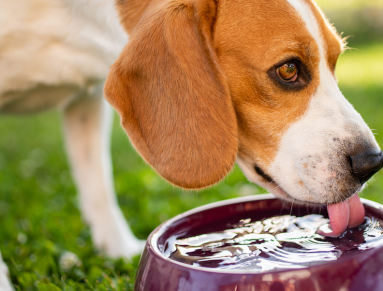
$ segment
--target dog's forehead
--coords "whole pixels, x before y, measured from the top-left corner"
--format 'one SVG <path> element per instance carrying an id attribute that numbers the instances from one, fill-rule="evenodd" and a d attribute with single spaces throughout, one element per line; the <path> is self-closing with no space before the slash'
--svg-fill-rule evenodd
<path id="1" fill-rule="evenodd" d="M 332 70 L 335 65 L 338 55 L 342 52 L 344 44 L 333 26 L 329 22 L 316 4 L 316 3 L 310 0 L 286 0 L 297 12 L 305 24 L 305 27 L 314 38 L 316 42 L 321 50 L 321 57 L 327 60 L 329 66 Z"/>
<path id="2" fill-rule="evenodd" d="M 300 51 L 305 50 L 306 54 L 311 54 L 320 48 L 320 59 L 325 58 L 331 68 L 334 66 L 337 58 L 342 49 L 342 43 L 339 37 L 331 26 L 315 3 L 310 0 L 280 0 L 268 1 L 223 1 L 220 7 L 216 23 L 215 40 L 217 45 L 218 53 L 224 51 L 232 53 L 239 50 L 243 53 L 247 52 L 250 54 L 256 51 L 258 55 L 253 55 L 256 61 L 260 60 L 260 65 L 268 66 L 281 56 L 290 54 L 294 52 L 299 54 Z"/>

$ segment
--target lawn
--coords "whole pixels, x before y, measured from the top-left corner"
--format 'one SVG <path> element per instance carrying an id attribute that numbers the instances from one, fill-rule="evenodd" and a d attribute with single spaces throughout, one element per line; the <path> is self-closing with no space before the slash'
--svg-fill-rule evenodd
<path id="1" fill-rule="evenodd" d="M 93 249 L 88 227 L 81 220 L 75 189 L 70 174 L 64 152 L 59 113 L 51 112 L 33 116 L 0 116 L 0 249 L 9 267 L 15 288 L 21 290 L 132 290 L 138 258 L 129 261 L 108 259 Z M 264 193 L 262 189 L 249 183 L 237 167 L 233 171 L 223 182 L 213 188 L 198 192 L 176 189 L 165 182 L 151 169 L 142 160 L 132 149 L 126 136 L 120 127 L 116 116 L 113 129 L 112 148 L 116 189 L 121 207 L 135 234 L 144 240 L 152 230 L 162 222 L 171 217 L 194 207 L 215 201 L 251 194 Z M 383 41 L 358 46 L 358 50 L 350 50 L 340 57 L 337 73 L 341 90 L 360 113 L 375 132 L 379 144 L 383 145 L 383 125 L 382 121 L 383 105 Z M 383 173 L 379 172 L 361 196 L 383 203 Z M 72 268 L 63 262 L 62 257 L 72 253 L 79 257 Z"/>

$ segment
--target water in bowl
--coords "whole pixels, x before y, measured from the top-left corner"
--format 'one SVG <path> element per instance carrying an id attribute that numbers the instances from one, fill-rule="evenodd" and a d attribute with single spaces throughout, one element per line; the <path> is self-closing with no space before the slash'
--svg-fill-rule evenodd
<path id="1" fill-rule="evenodd" d="M 358 227 L 348 230 L 340 238 L 331 238 L 318 234 L 317 229 L 327 224 L 330 220 L 319 214 L 310 214 L 303 216 L 281 215 L 259 220 L 250 218 L 216 222 L 214 226 L 217 231 L 208 231 L 204 228 L 190 232 L 179 233 L 168 238 L 165 244 L 164 254 L 171 259 L 187 264 L 201 267 L 225 269 L 250 270 L 257 272 L 264 272 L 274 270 L 294 269 L 301 268 L 336 260 L 342 257 L 365 251 L 383 244 L 383 222 L 373 216 L 366 217 L 364 223 Z"/>

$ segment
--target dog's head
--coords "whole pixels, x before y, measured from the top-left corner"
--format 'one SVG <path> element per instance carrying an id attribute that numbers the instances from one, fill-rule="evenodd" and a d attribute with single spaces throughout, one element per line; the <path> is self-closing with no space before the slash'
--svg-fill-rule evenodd
<path id="1" fill-rule="evenodd" d="M 235 160 L 249 179 L 283 198 L 315 203 L 333 203 L 341 201 L 360 191 L 363 185 L 382 165 L 382 155 L 371 131 L 360 116 L 343 96 L 338 87 L 334 72 L 337 59 L 345 45 L 313 2 L 309 0 L 241 1 L 197 0 L 156 0 L 135 8 L 127 1 L 119 1 L 122 22 L 129 31 L 133 25 L 129 42 L 112 68 L 105 85 L 105 96 L 120 114 L 123 126 L 135 147 L 149 164 L 153 166 L 164 178 L 176 185 L 186 188 L 202 188 L 218 182 L 231 170 Z M 131 16 L 126 9 L 137 9 L 139 16 Z"/>

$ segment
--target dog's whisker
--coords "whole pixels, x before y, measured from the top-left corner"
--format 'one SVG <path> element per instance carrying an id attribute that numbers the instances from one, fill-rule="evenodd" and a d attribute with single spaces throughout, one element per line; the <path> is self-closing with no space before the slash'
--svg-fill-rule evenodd
<path id="1" fill-rule="evenodd" d="M 293 199 L 290 210 L 290 217 L 292 213 L 292 212 L 295 199 L 293 197 Z"/>

